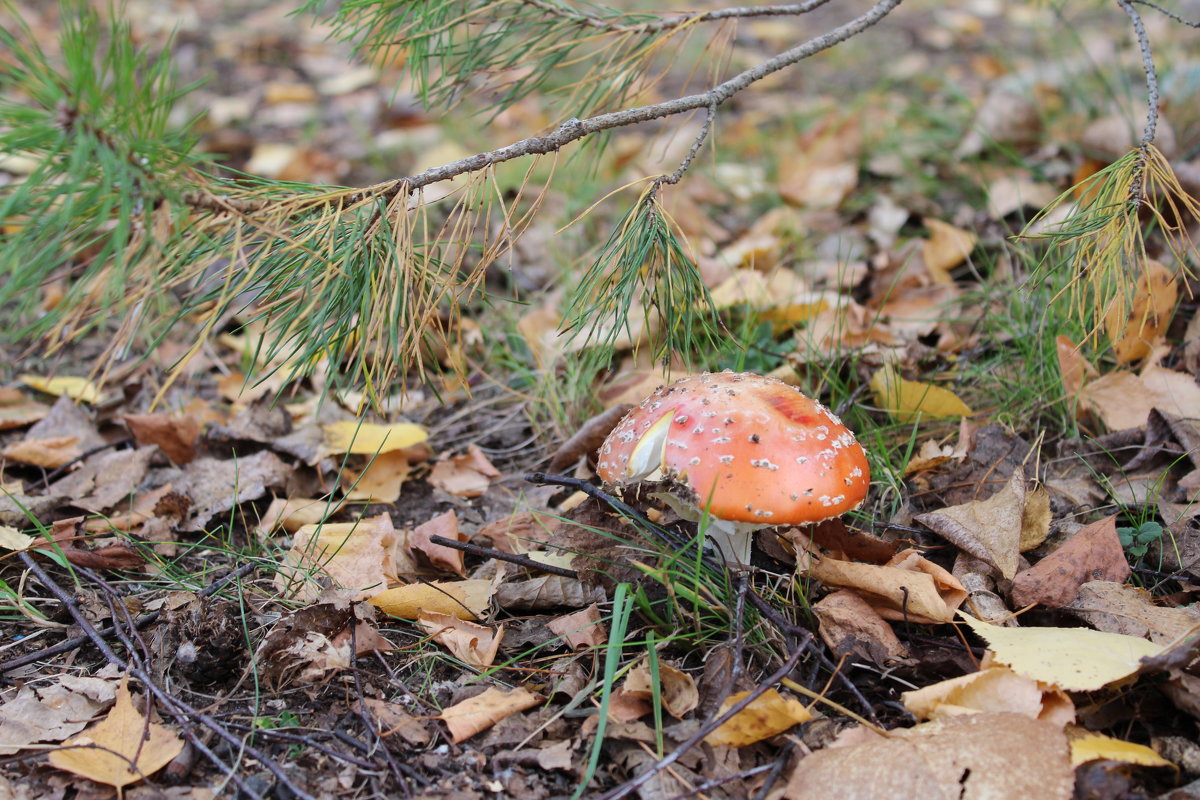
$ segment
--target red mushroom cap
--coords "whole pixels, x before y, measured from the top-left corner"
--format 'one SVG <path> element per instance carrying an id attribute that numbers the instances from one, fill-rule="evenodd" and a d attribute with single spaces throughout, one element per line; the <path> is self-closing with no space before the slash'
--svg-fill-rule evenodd
<path id="1" fill-rule="evenodd" d="M 865 452 L 852 434 L 831 411 L 791 386 L 771 377 L 728 372 L 687 377 L 656 390 L 615 427 L 599 450 L 598 475 L 608 484 L 621 486 L 661 477 L 689 489 L 697 506 L 724 520 L 774 525 L 814 523 L 856 508 L 866 496 L 869 484 L 869 468 Z"/>

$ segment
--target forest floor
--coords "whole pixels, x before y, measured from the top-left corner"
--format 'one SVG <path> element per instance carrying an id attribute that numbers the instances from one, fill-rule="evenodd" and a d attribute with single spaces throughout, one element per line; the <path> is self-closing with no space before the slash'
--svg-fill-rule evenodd
<path id="1" fill-rule="evenodd" d="M 91 371 L 110 342 L 97 335 L 47 355 L 29 341 L 0 350 L 0 798 L 423 797 L 785 798 L 854 797 L 1200 798 L 1200 608 L 1200 324 L 1194 324 L 1195 253 L 1173 253 L 1151 229 L 1120 312 L 1072 301 L 1078 267 L 1039 237 L 1087 199 L 1072 193 L 1041 222 L 1034 215 L 1135 145 L 1145 113 L 1142 63 L 1120 6 L 911 1 L 870 31 L 735 96 L 688 175 L 661 196 L 719 310 L 726 334 L 713 347 L 656 364 L 636 329 L 605 369 L 586 369 L 579 345 L 563 339 L 564 290 L 589 265 L 636 195 L 633 180 L 675 170 L 702 120 L 616 131 L 601 149 L 569 151 L 535 219 L 456 324 L 456 345 L 431 357 L 444 367 L 367 407 L 363 394 L 333 384 L 325 362 L 288 382 L 288 360 L 262 361 L 261 328 L 235 315 L 173 373 L 198 334 L 184 322 L 150 350 L 116 363 L 102 384 Z M 181 84 L 199 81 L 173 113 L 220 168 L 302 183 L 367 186 L 543 132 L 562 122 L 535 96 L 489 119 L 469 98 L 448 113 L 420 107 L 401 63 L 370 67 L 293 2 L 127 0 L 122 11 L 141 47 L 170 47 Z M 868 453 L 872 483 L 865 502 L 839 521 L 757 532 L 752 569 L 733 568 L 694 545 L 698 530 L 651 490 L 610 498 L 594 475 L 597 447 L 627 408 L 673 378 L 728 369 L 771 375 L 824 402 L 853 430 Z M 1160 147 L 1193 197 L 1200 193 L 1200 63 L 1195 31 L 1141 6 L 1162 75 Z M 749 67 L 847 12 L 834 4 L 810 18 L 756 20 L 729 27 L 725 74 Z M 649 93 L 652 102 L 703 83 L 708 70 L 682 58 Z M 52 56 L 60 18 L 50 3 L 14 4 Z M 0 197 L 26 175 L 18 160 L 0 159 Z M 47 310 L 63 290 L 56 275 L 44 285 Z"/>

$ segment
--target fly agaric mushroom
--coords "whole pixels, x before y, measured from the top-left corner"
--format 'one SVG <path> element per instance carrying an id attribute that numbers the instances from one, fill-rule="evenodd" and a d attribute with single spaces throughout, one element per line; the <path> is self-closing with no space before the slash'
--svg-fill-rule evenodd
<path id="1" fill-rule="evenodd" d="M 730 563 L 749 564 L 753 532 L 764 527 L 815 523 L 857 508 L 869 487 L 869 467 L 864 450 L 852 434 L 831 411 L 782 381 L 752 374 L 725 372 L 688 377 L 657 389 L 615 427 L 599 450 L 598 474 L 605 483 L 620 487 L 647 481 L 666 481 L 674 491 L 664 498 L 684 517 L 696 520 L 706 508 L 710 522 L 707 532 Z"/>

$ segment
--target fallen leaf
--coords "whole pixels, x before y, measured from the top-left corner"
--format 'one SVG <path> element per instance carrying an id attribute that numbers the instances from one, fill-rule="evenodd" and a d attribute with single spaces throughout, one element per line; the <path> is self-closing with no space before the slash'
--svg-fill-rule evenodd
<path id="1" fill-rule="evenodd" d="M 889 363 L 874 373 L 870 382 L 877 404 L 899 421 L 907 422 L 921 415 L 938 418 L 956 416 L 970 416 L 974 412 L 951 391 L 931 384 L 907 380 L 900 376 L 895 366 Z"/>
<path id="2" fill-rule="evenodd" d="M 0 548 L 12 551 L 18 551 L 25 550 L 39 540 L 34 537 L 24 534 L 13 527 L 5 525 L 0 525 Z"/>
<path id="3" fill-rule="evenodd" d="M 153 774 L 179 755 L 184 745 L 183 740 L 171 730 L 158 723 L 148 720 L 134 704 L 125 679 L 117 692 L 115 704 L 104 719 L 89 728 L 83 734 L 63 742 L 63 748 L 50 752 L 49 761 L 55 767 L 119 789 Z"/>
<path id="4" fill-rule="evenodd" d="M 1005 82 L 997 82 L 991 87 L 978 106 L 974 118 L 962 140 L 954 151 L 954 157 L 959 159 L 980 154 L 988 148 L 996 145 L 1019 149 L 1037 145 L 1042 127 L 1041 111 L 1028 92 L 1012 88 Z"/>
<path id="5" fill-rule="evenodd" d="M 428 433 L 423 427 L 410 423 L 398 423 L 386 425 L 351 420 L 334 423 L 324 426 L 325 442 L 328 454 L 355 454 L 372 455 L 386 453 L 414 446 L 423 442 L 428 438 Z"/>
<path id="6" fill-rule="evenodd" d="M 1026 490 L 1023 470 L 1016 468 L 1005 487 L 985 500 L 971 502 L 917 515 L 915 519 L 964 551 L 995 567 L 1005 578 L 1012 579 L 1016 572 L 1019 555 Z"/>
<path id="7" fill-rule="evenodd" d="M 483 731 L 510 715 L 532 707 L 543 701 L 541 696 L 519 687 L 506 691 L 490 687 L 481 694 L 446 708 L 437 717 L 445 722 L 450 731 L 451 739 L 456 743 L 463 741 Z"/>
<path id="8" fill-rule="evenodd" d="M 1097 374 L 1095 367 L 1082 355 L 1077 345 L 1064 335 L 1058 335 L 1056 339 L 1056 352 L 1064 389 L 1064 395 L 1068 401 L 1078 403 L 1081 391 L 1086 382 L 1095 378 Z"/>
<path id="9" fill-rule="evenodd" d="M 460 532 L 457 515 L 452 509 L 432 518 L 414 529 L 409 538 L 409 546 L 413 552 L 422 554 L 433 567 L 465 576 L 464 551 L 431 542 L 430 537 L 435 535 L 454 541 L 466 541 L 466 536 Z"/>
<path id="10" fill-rule="evenodd" d="M 1164 648 L 1141 638 L 1078 628 L 1034 627 L 1011 628 L 991 625 L 960 612 L 959 617 L 978 635 L 985 640 L 999 662 L 1008 666 L 1021 675 L 1071 691 L 1094 691 L 1133 675 L 1141 668 L 1140 659 L 1159 654 Z"/>
<path id="11" fill-rule="evenodd" d="M 909 654 L 890 626 L 870 604 L 855 592 L 843 589 L 829 594 L 811 606 L 819 621 L 819 633 L 836 657 L 855 656 L 882 667 L 888 667 L 909 661 Z"/>
<path id="12" fill-rule="evenodd" d="M 0 755 L 10 755 L 41 742 L 59 742 L 81 731 L 99 714 L 109 707 L 115 698 L 115 686 L 110 682 L 97 677 L 65 676 L 56 683 L 35 690 L 29 686 L 22 687 L 0 707 Z"/>
<path id="13" fill-rule="evenodd" d="M 574 649 L 583 649 L 602 646 L 607 642 L 608 636 L 598 605 L 594 603 L 579 611 L 553 619 L 547 623 L 547 628 L 556 635 L 561 637 Z"/>
<path id="14" fill-rule="evenodd" d="M 394 503 L 399 499 L 403 485 L 411 471 L 411 467 L 408 448 L 374 455 L 366 466 L 360 471 L 348 468 L 343 470 L 339 479 L 347 500 L 381 503 Z"/>
<path id="15" fill-rule="evenodd" d="M 1012 599 L 1015 605 L 1021 607 L 1036 603 L 1052 608 L 1068 605 L 1075 599 L 1081 585 L 1092 580 L 1122 582 L 1130 575 L 1130 568 L 1116 531 L 1115 516 L 1111 516 L 1087 526 L 1075 533 L 1053 552 L 1032 567 L 1019 573 L 1013 578 Z"/>
<path id="16" fill-rule="evenodd" d="M 416 619 L 416 624 L 427 632 L 433 640 L 444 646 L 455 657 L 467 665 L 481 671 L 492 666 L 504 635 L 504 625 L 494 629 L 449 615 L 436 612 L 422 611 Z"/>
<path id="17" fill-rule="evenodd" d="M 1098 580 L 1080 584 L 1076 598 L 1062 608 L 1098 630 L 1143 638 L 1164 646 L 1177 641 L 1200 625 L 1200 609 L 1193 604 L 1185 607 L 1166 607 L 1158 605 L 1147 590 L 1117 582 Z"/>
<path id="18" fill-rule="evenodd" d="M 966 597 L 966 591 L 951 574 L 923 558 L 913 549 L 898 553 L 887 565 L 864 564 L 827 557 L 812 557 L 801 561 L 799 573 L 816 579 L 828 587 L 851 589 L 861 596 L 885 619 L 925 624 L 945 623 L 953 619 L 955 610 Z"/>
<path id="19" fill-rule="evenodd" d="M 660 662 L 658 668 L 660 697 L 663 708 L 676 719 L 681 719 L 699 705 L 699 695 L 695 681 L 690 675 L 677 669 L 666 663 Z M 626 695 L 647 701 L 653 702 L 652 677 L 649 664 L 643 661 L 630 670 L 621 689 Z"/>
<path id="20" fill-rule="evenodd" d="M 492 479 L 500 477 L 500 473 L 487 459 L 478 447 L 473 444 L 468 446 L 468 453 L 441 460 L 435 464 L 428 479 L 431 484 L 450 494 L 463 497 L 479 497 L 486 491 Z"/>
<path id="21" fill-rule="evenodd" d="M 65 396 L 72 399 L 92 404 L 98 403 L 102 396 L 99 389 L 92 381 L 81 377 L 61 376 L 50 378 L 41 377 L 30 374 L 22 374 L 19 379 L 22 383 L 44 393 L 56 396 Z"/>
<path id="22" fill-rule="evenodd" d="M 977 235 L 931 217 L 925 217 L 924 223 L 931 233 L 931 237 L 925 241 L 922 252 L 925 265 L 935 282 L 949 284 L 953 283 L 953 278 L 949 275 L 949 271 L 961 264 L 970 254 L 978 241 Z"/>
<path id="23" fill-rule="evenodd" d="M 467 580 L 455 582 L 435 582 L 406 585 L 383 591 L 368 598 L 369 602 L 388 614 L 403 619 L 416 619 L 422 611 L 440 612 L 464 619 L 483 618 L 486 614 L 495 588 L 491 580 Z"/>
<path id="24" fill-rule="evenodd" d="M 783 732 L 797 725 L 812 719 L 812 715 L 801 702 L 792 697 L 785 697 L 773 688 L 764 692 L 705 738 L 705 742 L 713 746 L 725 745 L 735 747 L 742 747 Z M 721 715 L 750 693 L 746 691 L 734 694 L 724 700 L 716 714 Z"/>
<path id="25" fill-rule="evenodd" d="M 397 734 L 408 743 L 415 746 L 423 747 L 431 742 L 434 737 L 425 725 L 425 720 L 413 716 L 402 705 L 364 696 L 362 703 L 369 710 L 372 717 L 379 723 L 378 730 L 380 736 L 386 738 Z"/>
<path id="26" fill-rule="evenodd" d="M 786 800 L 877 800 L 881 798 L 926 798 L 930 800 L 991 800 L 995 798 L 1021 798 L 1025 800 L 1069 800 L 1073 793 L 1074 778 L 1066 735 L 1053 725 L 1016 714 L 973 714 L 925 723 L 910 729 L 890 729 L 887 738 L 880 737 L 865 743 L 819 750 L 803 758 L 793 771 L 783 795 Z"/>
<path id="27" fill-rule="evenodd" d="M 49 413 L 50 409 L 46 404 L 27 399 L 19 390 L 4 388 L 0 388 L 0 431 L 8 430 L 32 424 L 42 419 Z"/>
<path id="28" fill-rule="evenodd" d="M 1060 729 L 1075 720 L 1075 707 L 1069 696 L 1061 689 L 1018 674 L 1003 666 L 991 665 L 976 672 L 931 684 L 920 689 L 902 693 L 902 701 L 906 708 L 920 720 L 941 719 L 973 713 L 1016 713 L 1053 724 Z"/>
<path id="29" fill-rule="evenodd" d="M 404 564 L 397 564 L 399 537 L 387 513 L 371 518 L 363 518 L 355 522 L 306 525 L 295 531 L 291 550 L 286 554 L 274 581 L 275 586 L 290 597 L 313 600 L 320 594 L 320 589 L 308 576 L 313 571 L 323 574 L 336 585 L 351 590 L 354 599 L 364 599 L 378 594 L 386 588 L 389 582 L 397 580 L 399 571 L 406 571 Z"/>
<path id="30" fill-rule="evenodd" d="M 260 519 L 256 529 L 260 537 L 270 536 L 278 527 L 290 533 L 294 533 L 305 525 L 316 525 L 323 522 L 338 511 L 343 503 L 340 499 L 276 498 L 271 503 Z"/>
<path id="31" fill-rule="evenodd" d="M 1115 303 L 1105 316 L 1105 328 L 1113 344 L 1113 351 L 1118 363 L 1124 364 L 1140 360 L 1148 355 L 1153 347 L 1162 337 L 1173 315 L 1178 297 L 1178 288 L 1175 274 L 1161 263 L 1152 259 L 1147 259 L 1138 277 L 1135 293 L 1126 315 L 1122 316 L 1119 308 Z"/>
<path id="32" fill-rule="evenodd" d="M 138 443 L 144 445 L 156 445 L 174 464 L 186 464 L 195 458 L 195 445 L 201 431 L 201 425 L 194 417 L 164 413 L 154 414 L 125 414 L 123 419 Z"/>
<path id="33" fill-rule="evenodd" d="M 1089 761 L 1101 759 L 1144 766 L 1161 767 L 1175 767 L 1151 748 L 1131 742 L 1120 740 L 1092 732 L 1085 732 L 1070 739 L 1072 766 L 1076 767 Z"/>
<path id="34" fill-rule="evenodd" d="M 1157 408 L 1178 417 L 1191 418 L 1200 417 L 1200 387 L 1190 375 L 1151 365 L 1139 375 L 1126 371 L 1114 371 L 1084 385 L 1080 394 L 1080 409 L 1097 415 L 1109 430 L 1120 430 L 1144 426 L 1151 410 Z"/>
<path id="35" fill-rule="evenodd" d="M 63 436 L 44 439 L 36 439 L 30 438 L 8 445 L 0 453 L 4 459 L 49 469 L 57 469 L 81 457 L 84 451 L 77 436 Z"/>

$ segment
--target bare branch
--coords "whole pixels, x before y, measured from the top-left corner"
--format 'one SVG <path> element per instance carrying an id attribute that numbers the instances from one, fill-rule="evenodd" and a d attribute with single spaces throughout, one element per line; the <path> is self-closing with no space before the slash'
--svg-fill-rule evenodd
<path id="1" fill-rule="evenodd" d="M 640 24 L 616 24 L 604 18 L 564 8 L 546 0 L 521 0 L 521 2 L 558 17 L 572 21 L 580 25 L 611 32 L 630 33 L 652 33 L 679 27 L 689 23 L 770 16 L 798 16 L 812 11 L 827 4 L 830 0 L 812 0 L 797 4 L 740 7 L 727 8 L 691 15 L 676 15 Z"/>
<path id="2" fill-rule="evenodd" d="M 1200 28 L 1200 21 L 1191 21 L 1159 5 L 1148 0 L 1130 0 L 1131 3 L 1144 6 L 1158 12 L 1176 22 L 1192 28 Z"/>
<path id="3" fill-rule="evenodd" d="M 706 109 L 705 120 L 699 133 L 677 169 L 669 175 L 661 177 L 655 181 L 656 185 L 668 184 L 675 185 L 680 181 L 708 137 L 710 133 L 713 120 L 716 114 L 716 106 L 711 106 Z"/>

